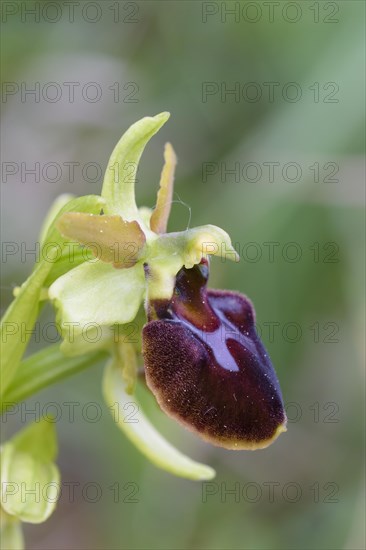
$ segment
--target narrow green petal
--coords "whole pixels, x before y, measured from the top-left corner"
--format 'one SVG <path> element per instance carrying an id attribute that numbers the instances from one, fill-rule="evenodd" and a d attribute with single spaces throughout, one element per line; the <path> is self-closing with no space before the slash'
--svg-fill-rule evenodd
<path id="1" fill-rule="evenodd" d="M 170 143 L 166 143 L 164 153 L 164 158 L 165 162 L 160 179 L 160 186 L 157 197 L 157 203 L 150 220 L 150 226 L 151 230 L 157 233 L 165 233 L 167 230 L 167 226 L 170 213 L 173 193 L 174 177 L 177 160 L 176 155 L 172 146 Z"/>
<path id="2" fill-rule="evenodd" d="M 60 491 L 60 475 L 57 467 L 53 462 L 57 453 L 57 446 L 55 424 L 44 419 L 28 426 L 3 446 L 1 453 L 1 505 L 6 512 L 25 522 L 40 523 L 46 520 L 54 510 Z"/>
<path id="3" fill-rule="evenodd" d="M 135 219 L 139 220 L 139 215 L 135 200 L 135 181 L 139 160 L 146 145 L 153 135 L 157 133 L 170 116 L 166 111 L 154 117 L 145 117 L 131 126 L 125 133 L 117 144 L 111 155 L 105 175 L 102 191 L 102 196 L 107 202 L 105 213 L 110 214 L 120 214 L 124 220 L 131 221 Z"/>
<path id="4" fill-rule="evenodd" d="M 58 317 L 64 338 L 69 341 L 81 333 L 88 339 L 88 335 L 86 331 L 106 325 L 111 326 L 117 324 L 129 323 L 134 319 L 142 302 L 145 288 L 145 279 L 143 266 L 139 263 L 128 269 L 120 270 L 98 260 L 97 260 L 92 263 L 85 263 L 70 271 L 55 281 L 49 289 L 49 298 L 53 300 L 58 311 Z"/>
<path id="5" fill-rule="evenodd" d="M 134 397 L 126 393 L 124 379 L 123 381 L 121 370 L 113 360 L 107 367 L 104 375 L 103 388 L 105 400 L 114 413 L 115 420 L 118 426 L 137 448 L 153 463 L 158 467 L 178 476 L 193 480 L 209 480 L 215 476 L 215 471 L 210 467 L 194 461 L 181 453 L 162 437 L 142 412 L 138 403 Z M 135 409 L 134 417 L 135 423 L 125 417 L 131 413 L 131 402 Z M 116 403 L 119 408 L 116 410 Z"/>

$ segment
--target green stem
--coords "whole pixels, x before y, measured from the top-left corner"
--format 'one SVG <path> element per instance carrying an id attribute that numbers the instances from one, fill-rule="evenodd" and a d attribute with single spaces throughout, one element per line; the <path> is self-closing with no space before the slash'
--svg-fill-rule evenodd
<path id="1" fill-rule="evenodd" d="M 71 357 L 66 356 L 59 350 L 59 344 L 55 344 L 44 349 L 32 355 L 21 362 L 13 379 L 6 391 L 1 406 L 1 414 L 10 405 L 15 404 L 28 398 L 40 390 L 61 380 L 84 370 L 96 364 L 102 359 L 108 357 L 105 352 L 96 352 L 81 356 Z"/>

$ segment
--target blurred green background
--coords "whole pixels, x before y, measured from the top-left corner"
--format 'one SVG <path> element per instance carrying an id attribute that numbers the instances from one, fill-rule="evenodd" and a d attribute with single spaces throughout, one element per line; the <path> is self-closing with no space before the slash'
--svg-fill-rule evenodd
<path id="1" fill-rule="evenodd" d="M 228 231 L 242 258 L 239 264 L 213 260 L 210 286 L 240 290 L 253 300 L 262 337 L 278 372 L 289 417 L 288 432 L 266 450 L 254 452 L 229 452 L 204 443 L 162 415 L 146 391 L 142 399 L 154 422 L 180 449 L 218 469 L 214 484 L 208 485 L 177 479 L 149 464 L 118 431 L 101 399 L 101 365 L 37 395 L 26 406 L 40 411 L 55 402 L 63 411 L 57 425 L 60 448 L 59 461 L 63 482 L 76 484 L 74 499 L 66 486 L 56 512 L 46 524 L 25 527 L 28 548 L 37 549 L 353 549 L 364 548 L 363 436 L 364 432 L 364 323 L 364 208 L 364 3 L 359 1 L 315 2 L 195 2 L 191 1 L 81 2 L 60 2 L 2 2 L 3 159 L 2 214 L 3 241 L 34 248 L 40 225 L 53 199 L 62 192 L 81 194 L 99 193 L 109 154 L 122 133 L 139 118 L 169 110 L 172 118 L 146 149 L 139 169 L 137 191 L 139 204 L 154 206 L 165 140 L 173 143 L 179 159 L 170 231 L 212 222 Z M 17 253 L 3 260 L 2 307 L 10 304 L 12 288 L 23 281 L 33 265 L 32 255 Z M 102 417 L 92 423 L 81 410 L 90 403 L 100 403 Z M 25 420 L 25 409 L 3 429 L 8 436 Z M 66 402 L 77 402 L 74 422 L 70 421 Z M 39 163 L 40 176 L 25 173 Z M 76 163 L 74 179 L 69 176 L 69 163 Z M 50 310 L 43 320 L 52 319 Z"/>

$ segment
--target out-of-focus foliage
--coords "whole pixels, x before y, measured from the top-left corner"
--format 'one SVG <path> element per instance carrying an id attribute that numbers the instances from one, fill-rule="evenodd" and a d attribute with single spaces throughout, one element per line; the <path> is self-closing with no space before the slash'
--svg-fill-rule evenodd
<path id="1" fill-rule="evenodd" d="M 247 294 L 256 306 L 258 326 L 276 368 L 288 407 L 289 429 L 270 449 L 254 452 L 229 452 L 206 445 L 162 415 L 146 391 L 140 395 L 152 419 L 177 446 L 216 468 L 218 476 L 210 486 L 179 480 L 155 469 L 120 435 L 101 399 L 101 368 L 95 367 L 34 397 L 10 416 L 6 436 L 35 418 L 31 410 L 57 417 L 63 494 L 57 510 L 46 524 L 25 529 L 30 548 L 141 548 L 350 549 L 363 548 L 362 518 L 363 360 L 364 255 L 363 250 L 364 215 L 362 209 L 364 58 L 364 4 L 356 1 L 302 3 L 298 22 L 287 22 L 297 14 L 281 1 L 271 22 L 264 2 L 226 2 L 227 8 L 247 9 L 247 16 L 223 18 L 221 2 L 210 3 L 219 13 L 203 17 L 208 3 L 185 1 L 97 2 L 102 14 L 95 24 L 85 19 L 96 17 L 91 6 L 82 18 L 82 0 L 71 23 L 63 1 L 59 1 L 61 19 L 51 24 L 52 6 L 36 22 L 31 14 L 22 19 L 21 2 L 3 2 L 20 8 L 16 14 L 7 16 L 3 25 L 2 81 L 8 91 L 3 104 L 3 161 L 14 164 L 17 174 L 3 176 L 2 231 L 4 243 L 15 243 L 12 254 L 3 258 L 2 294 L 4 307 L 11 301 L 12 289 L 28 276 L 35 257 L 30 253 L 49 205 L 59 193 L 99 194 L 108 154 L 127 127 L 141 117 L 167 110 L 173 114 L 168 124 L 147 148 L 138 173 L 137 203 L 154 206 L 165 141 L 172 142 L 178 156 L 176 186 L 169 231 L 213 222 L 228 231 L 242 258 L 239 264 L 213 259 L 211 286 L 236 289 Z M 47 309 L 31 341 L 33 348 L 51 344 L 55 334 L 42 329 L 53 317 Z M 100 100 L 93 102 L 84 99 L 89 91 L 82 87 L 94 81 L 101 91 Z M 46 85 L 53 82 L 62 90 L 59 101 L 44 100 L 43 93 L 53 98 L 56 89 Z M 26 89 L 40 88 L 40 102 L 20 91 Z M 40 163 L 40 178 L 23 173 Z M 71 103 L 67 83 L 75 82 L 75 100 Z M 255 5 L 263 13 L 256 23 L 245 20 L 255 18 Z M 227 90 L 239 87 L 241 95 L 223 94 Z M 25 2 L 43 9 L 49 2 Z M 55 167 L 44 168 L 51 161 L 61 168 L 60 178 Z M 70 162 L 76 162 L 74 178 L 70 178 Z M 224 170 L 240 170 L 237 178 Z M 119 5 L 119 23 L 112 19 Z M 296 92 L 301 94 L 297 102 L 289 100 Z M 209 82 L 214 93 L 205 96 Z"/>

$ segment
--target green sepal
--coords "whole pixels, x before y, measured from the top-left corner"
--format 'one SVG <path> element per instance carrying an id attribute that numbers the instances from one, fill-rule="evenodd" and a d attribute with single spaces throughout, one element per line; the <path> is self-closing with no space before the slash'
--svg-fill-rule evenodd
<path id="1" fill-rule="evenodd" d="M 102 196 L 106 201 L 105 214 L 118 214 L 126 221 L 139 220 L 139 214 L 135 199 L 135 181 L 139 160 L 146 145 L 153 135 L 157 133 L 170 116 L 166 111 L 153 117 L 146 117 L 133 124 L 123 135 L 115 147 L 109 160 L 104 179 L 102 191 Z"/>
<path id="2" fill-rule="evenodd" d="M 98 327 L 109 326 L 128 323 L 134 320 L 143 299 L 145 288 L 144 267 L 139 263 L 128 269 L 115 269 L 109 264 L 97 260 L 93 263 L 85 263 L 67 273 L 55 281 L 49 289 L 49 296 L 58 311 L 57 318 L 61 328 L 62 336 L 71 343 L 77 336 L 82 335 L 93 326 Z"/>

